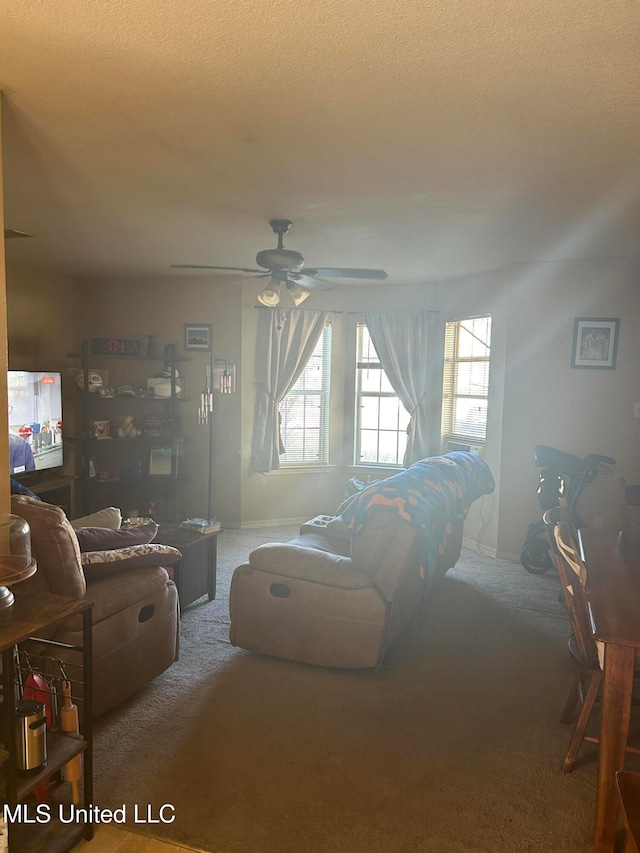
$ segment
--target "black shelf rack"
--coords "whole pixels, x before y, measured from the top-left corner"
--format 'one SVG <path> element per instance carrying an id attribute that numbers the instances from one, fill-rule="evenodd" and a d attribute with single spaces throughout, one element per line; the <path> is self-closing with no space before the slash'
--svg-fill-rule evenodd
<path id="1" fill-rule="evenodd" d="M 184 441 L 180 433 L 179 404 L 185 399 L 176 379 L 178 361 L 175 344 L 167 344 L 160 355 L 150 356 L 93 354 L 89 340 L 82 343 L 81 358 L 83 377 L 81 435 L 65 439 L 77 447 L 80 465 L 78 474 L 81 514 L 87 515 L 110 505 L 118 505 L 125 515 L 153 516 L 157 521 L 172 522 L 177 520 L 177 485 L 179 481 L 179 464 Z M 123 373 L 137 380 L 129 383 L 133 387 L 140 384 L 140 371 L 160 362 L 168 371 L 168 395 L 107 396 L 88 390 L 90 372 L 116 363 L 123 366 Z M 118 419 L 123 414 L 133 416 L 136 428 L 144 432 L 136 437 L 118 438 L 114 427 Z M 109 424 L 105 437 L 97 437 L 95 424 Z M 155 419 L 157 428 L 145 430 L 145 422 Z"/>

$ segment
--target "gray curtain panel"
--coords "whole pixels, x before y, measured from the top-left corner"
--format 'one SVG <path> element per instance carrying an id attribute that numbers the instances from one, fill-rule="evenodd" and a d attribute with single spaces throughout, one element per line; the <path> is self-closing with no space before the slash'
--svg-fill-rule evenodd
<path id="1" fill-rule="evenodd" d="M 279 405 L 298 379 L 313 351 L 324 328 L 328 315 L 327 311 L 285 309 L 278 308 L 261 310 L 258 320 L 255 373 L 256 377 L 256 398 L 252 446 L 251 470 L 259 474 L 280 468 L 279 456 L 284 450 L 281 439 Z"/>
<path id="2" fill-rule="evenodd" d="M 428 368 L 429 314 L 424 312 L 418 314 L 406 312 L 365 313 L 365 321 L 377 353 L 390 383 L 404 406 L 410 414 L 407 445 L 403 461 L 405 468 L 430 455 L 429 404 L 429 378 L 430 372 Z"/>

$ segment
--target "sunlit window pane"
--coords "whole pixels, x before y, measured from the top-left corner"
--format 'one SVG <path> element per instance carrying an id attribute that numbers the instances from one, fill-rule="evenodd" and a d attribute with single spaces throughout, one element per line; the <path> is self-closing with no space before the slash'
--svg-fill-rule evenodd
<path id="1" fill-rule="evenodd" d="M 486 431 L 487 409 L 487 399 L 458 398 L 455 405 L 454 426 L 454 434 L 479 438 L 484 438 Z"/>
<path id="2" fill-rule="evenodd" d="M 461 395 L 481 395 L 486 396 L 488 393 L 489 373 L 488 368 L 488 362 L 459 362 L 456 366 L 456 392 Z"/>
<path id="3" fill-rule="evenodd" d="M 442 411 L 442 435 L 486 441 L 490 370 L 491 316 L 446 322 L 445 330 L 445 342 Z"/>
<path id="4" fill-rule="evenodd" d="M 397 431 L 399 419 L 399 411 L 400 404 L 398 398 L 384 397 L 380 399 L 380 420 L 379 424 L 381 429 L 392 429 Z"/>
<path id="5" fill-rule="evenodd" d="M 488 358 L 490 353 L 490 318 L 475 318 L 467 320 L 459 321 L 459 325 L 457 355 L 458 358 Z"/>
<path id="6" fill-rule="evenodd" d="M 398 431 L 391 431 L 381 430 L 379 434 L 379 461 L 384 464 L 392 464 L 396 463 L 398 456 Z"/>
<path id="7" fill-rule="evenodd" d="M 378 435 L 377 431 L 367 430 L 361 430 L 360 435 L 360 457 L 359 461 L 362 461 L 374 463 L 378 461 Z"/>
<path id="8" fill-rule="evenodd" d="M 281 436 L 286 452 L 280 456 L 281 463 L 288 464 L 328 462 L 329 406 L 331 348 L 331 328 L 329 324 L 324 330 L 307 364 L 292 389 L 279 406 L 281 421 Z"/>
<path id="9" fill-rule="evenodd" d="M 406 429 L 409 419 L 409 415 L 397 396 L 380 363 L 366 326 L 360 323 L 357 328 L 357 391 L 356 408 L 357 414 L 356 437 L 356 462 L 396 466 L 401 465 L 406 447 Z M 377 369 L 372 368 L 375 363 Z"/>
<path id="10" fill-rule="evenodd" d="M 384 371 L 381 371 L 381 379 L 380 390 L 384 393 L 396 394 L 393 388 Z"/>
<path id="11" fill-rule="evenodd" d="M 366 368 L 361 371 L 361 388 L 363 392 L 379 392 L 381 389 L 381 382 L 383 378 L 383 370 L 376 368 Z"/>
<path id="12" fill-rule="evenodd" d="M 302 374 L 291 391 L 302 390 L 321 390 L 322 386 L 322 362 L 318 363 L 317 359 L 312 359 L 314 363 L 310 363 L 308 367 Z"/>
<path id="13" fill-rule="evenodd" d="M 375 397 L 362 397 L 361 402 L 361 413 L 360 422 L 363 429 L 377 429 L 379 420 L 379 398 Z"/>

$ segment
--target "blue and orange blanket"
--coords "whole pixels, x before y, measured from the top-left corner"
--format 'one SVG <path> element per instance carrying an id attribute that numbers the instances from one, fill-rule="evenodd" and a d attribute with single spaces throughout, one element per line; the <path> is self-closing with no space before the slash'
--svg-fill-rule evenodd
<path id="1" fill-rule="evenodd" d="M 389 478 L 370 485 L 353 497 L 340 515 L 350 535 L 354 536 L 366 526 L 372 511 L 380 509 L 395 513 L 420 532 L 422 539 L 421 573 L 425 577 L 435 572 L 438 555 L 444 553 L 448 538 L 453 528 L 452 522 L 466 517 L 473 502 L 483 495 L 494 492 L 495 483 L 488 465 L 477 455 L 462 451 L 454 451 L 441 456 L 427 458 Z"/>

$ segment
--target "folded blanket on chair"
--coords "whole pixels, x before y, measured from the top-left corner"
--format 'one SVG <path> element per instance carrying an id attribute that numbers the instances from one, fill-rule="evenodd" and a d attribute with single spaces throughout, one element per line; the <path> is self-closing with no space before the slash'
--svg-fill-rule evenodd
<path id="1" fill-rule="evenodd" d="M 376 482 L 354 496 L 343 510 L 341 516 L 350 535 L 354 536 L 367 525 L 371 512 L 380 509 L 396 513 L 422 534 L 421 570 L 424 578 L 435 570 L 438 554 L 444 553 L 453 521 L 465 518 L 474 500 L 495 490 L 495 483 L 488 465 L 477 455 L 462 451 L 456 451 L 441 456 L 424 459 L 387 479 Z"/>

